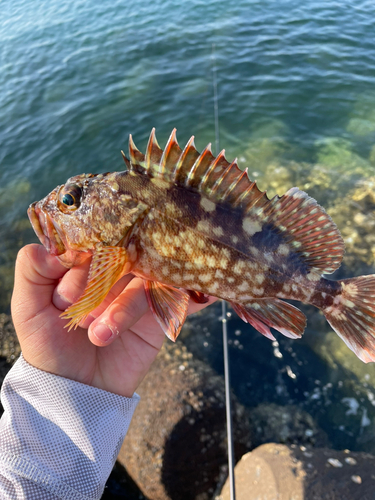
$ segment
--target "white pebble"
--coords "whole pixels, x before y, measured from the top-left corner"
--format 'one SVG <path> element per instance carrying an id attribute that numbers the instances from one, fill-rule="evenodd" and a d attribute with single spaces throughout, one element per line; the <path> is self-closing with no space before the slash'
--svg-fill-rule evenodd
<path id="1" fill-rule="evenodd" d="M 357 463 L 357 462 L 354 458 L 350 457 L 346 457 L 348 458 L 345 458 L 345 462 L 350 465 L 356 465 Z"/>
<path id="2" fill-rule="evenodd" d="M 358 484 L 362 484 L 362 480 L 360 476 L 358 475 L 353 475 L 352 477 L 351 475 L 351 479 L 354 483 Z"/>
<path id="3" fill-rule="evenodd" d="M 337 459 L 333 458 L 329 458 L 327 461 L 328 463 L 334 467 L 339 468 L 339 467 L 343 467 L 343 464 Z"/>

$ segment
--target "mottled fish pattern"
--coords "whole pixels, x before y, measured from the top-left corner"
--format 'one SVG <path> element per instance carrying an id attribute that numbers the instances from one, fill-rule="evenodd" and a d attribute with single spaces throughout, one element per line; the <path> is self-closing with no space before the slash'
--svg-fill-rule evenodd
<path id="1" fill-rule="evenodd" d="M 294 187 L 282 196 L 270 199 L 248 177 L 247 170 L 241 171 L 235 161 L 228 163 L 223 152 L 214 158 L 209 144 L 200 154 L 196 149 L 192 137 L 182 151 L 177 142 L 174 129 L 163 151 L 159 146 L 153 129 L 144 155 L 136 147 L 130 135 L 129 159 L 123 154 L 127 170 L 96 175 L 84 174 L 73 177 L 42 200 L 31 205 L 28 212 L 33 226 L 42 243 L 67 266 L 79 264 L 82 254 L 92 253 L 92 259 L 87 285 L 82 297 L 65 311 L 61 317 L 69 319 L 68 328 L 76 327 L 96 307 L 101 303 L 112 286 L 120 277 L 129 272 L 143 278 L 148 302 L 153 313 L 168 337 L 175 341 L 186 317 L 189 298 L 203 303 L 208 295 L 228 300 L 239 316 L 268 338 L 274 339 L 271 327 L 291 338 L 301 337 L 307 320 L 301 311 L 282 299 L 291 299 L 314 305 L 322 310 L 331 326 L 360 359 L 366 362 L 375 360 L 375 275 L 335 281 L 329 280 L 322 275 L 333 273 L 340 265 L 344 251 L 344 244 L 337 227 L 321 206 L 304 192 Z"/>

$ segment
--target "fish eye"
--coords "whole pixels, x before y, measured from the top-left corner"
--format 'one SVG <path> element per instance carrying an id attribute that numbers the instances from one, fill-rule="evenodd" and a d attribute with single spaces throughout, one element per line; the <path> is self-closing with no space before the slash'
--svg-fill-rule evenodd
<path id="1" fill-rule="evenodd" d="M 80 202 L 82 194 L 82 188 L 75 184 L 70 184 L 72 185 L 63 186 L 60 190 L 58 197 L 58 208 L 65 213 L 70 213 L 76 210 L 80 206 Z"/>
<path id="2" fill-rule="evenodd" d="M 75 201 L 73 196 L 69 193 L 68 194 L 64 194 L 62 198 L 62 203 L 68 206 L 74 205 Z"/>

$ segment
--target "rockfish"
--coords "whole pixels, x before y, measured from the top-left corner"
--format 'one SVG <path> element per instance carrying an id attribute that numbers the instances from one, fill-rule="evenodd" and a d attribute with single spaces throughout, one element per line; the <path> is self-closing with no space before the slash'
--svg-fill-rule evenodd
<path id="1" fill-rule="evenodd" d="M 304 192 L 295 187 L 282 196 L 270 199 L 248 177 L 247 172 L 239 169 L 235 159 L 231 164 L 226 160 L 224 150 L 214 157 L 209 144 L 200 154 L 195 148 L 193 136 L 182 151 L 176 141 L 176 129 L 172 133 L 163 151 L 159 146 L 153 129 L 144 156 L 129 137 L 129 159 L 122 153 L 127 167 L 126 171 L 98 174 L 83 174 L 72 177 L 63 185 L 57 187 L 44 199 L 31 205 L 28 214 L 36 234 L 51 254 L 58 256 L 67 267 L 80 263 L 81 255 L 93 254 L 87 284 L 82 296 L 61 315 L 70 322 L 66 326 L 75 328 L 102 302 L 112 286 L 124 274 L 131 273 L 142 278 L 149 306 L 167 336 L 175 341 L 186 317 L 189 298 L 202 303 L 211 295 L 228 301 L 239 316 L 268 338 L 274 339 L 270 327 L 291 338 L 301 337 L 307 320 L 301 311 L 282 299 L 297 300 L 321 309 L 330 325 L 363 362 L 375 361 L 375 275 L 333 281 L 322 276 L 334 272 L 340 265 L 344 251 L 344 243 L 337 227 L 321 206 Z"/>

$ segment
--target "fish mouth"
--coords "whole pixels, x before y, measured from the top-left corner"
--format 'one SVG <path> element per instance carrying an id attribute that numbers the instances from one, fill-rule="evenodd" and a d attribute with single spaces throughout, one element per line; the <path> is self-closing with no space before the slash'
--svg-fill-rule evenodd
<path id="1" fill-rule="evenodd" d="M 27 213 L 33 228 L 40 241 L 51 255 L 58 256 L 64 254 L 66 250 L 65 246 L 60 237 L 49 215 L 42 210 L 38 205 L 38 202 L 34 202 L 29 207 Z"/>

